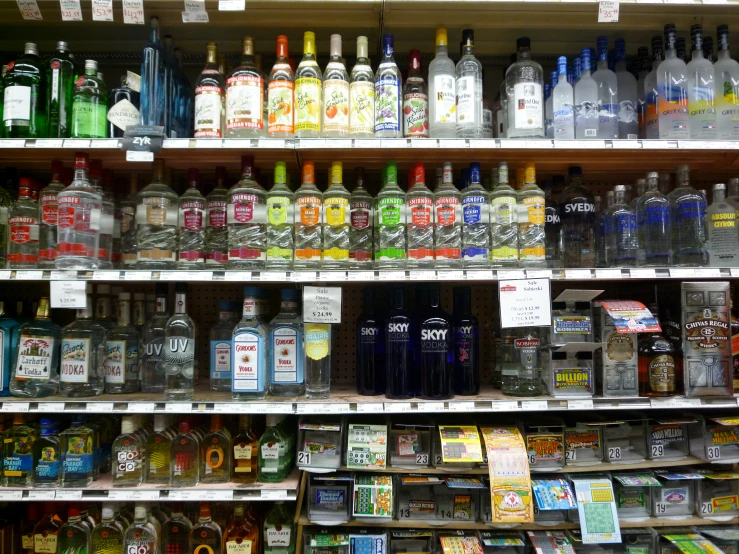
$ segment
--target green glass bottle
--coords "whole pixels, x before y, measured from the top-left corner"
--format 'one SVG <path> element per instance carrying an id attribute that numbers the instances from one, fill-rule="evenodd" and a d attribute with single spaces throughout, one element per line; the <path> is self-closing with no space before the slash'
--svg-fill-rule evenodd
<path id="1" fill-rule="evenodd" d="M 295 554 L 296 546 L 297 535 L 292 515 L 285 505 L 283 501 L 277 501 L 267 513 L 264 519 L 263 533 L 264 549 L 264 554 Z"/>
<path id="2" fill-rule="evenodd" d="M 26 43 L 24 54 L 18 59 L 8 64 L 4 81 L 4 97 L 3 126 L 5 138 L 43 138 L 47 136 L 46 97 L 46 89 L 44 65 L 38 54 L 37 46 L 33 43 Z"/>
<path id="3" fill-rule="evenodd" d="M 290 439 L 280 424 L 286 417 L 274 414 L 267 414 L 266 419 L 267 428 L 259 440 L 258 453 L 258 482 L 265 483 L 280 483 L 288 476 L 292 468 L 292 459 L 290 455 L 291 448 L 289 443 Z"/>
<path id="4" fill-rule="evenodd" d="M 59 41 L 55 52 L 47 64 L 47 91 L 48 137 L 53 138 L 69 138 L 71 129 L 72 107 L 75 76 L 76 71 L 70 51 L 66 42 Z"/>
<path id="5" fill-rule="evenodd" d="M 75 82 L 72 109 L 71 138 L 107 138 L 107 89 L 103 80 L 98 77 L 97 62 L 93 60 L 85 60 L 85 73 L 77 78 Z"/>

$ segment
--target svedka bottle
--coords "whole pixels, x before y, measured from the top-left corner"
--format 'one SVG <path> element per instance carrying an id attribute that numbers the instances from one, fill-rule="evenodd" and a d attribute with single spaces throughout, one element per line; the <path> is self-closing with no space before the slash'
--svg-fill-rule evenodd
<path id="1" fill-rule="evenodd" d="M 357 393 L 361 395 L 376 395 L 383 394 L 385 390 L 385 352 L 381 317 L 377 315 L 376 303 L 379 299 L 374 288 L 368 287 L 363 290 L 363 312 L 357 320 L 356 355 L 356 371 Z"/>
<path id="2" fill-rule="evenodd" d="M 405 309 L 404 289 L 400 286 L 392 288 L 390 295 L 390 309 L 385 321 L 386 369 L 386 397 L 392 399 L 399 399 L 412 398 L 415 387 L 411 381 L 415 363 L 413 344 L 411 337 L 412 327 L 412 320 L 409 311 Z"/>
<path id="3" fill-rule="evenodd" d="M 451 318 L 442 309 L 440 305 L 440 289 L 438 285 L 432 285 L 427 292 L 427 303 L 420 321 L 418 332 L 420 336 L 419 368 L 421 379 L 421 397 L 426 399 L 439 400 L 453 398 L 454 364 L 454 359 Z"/>

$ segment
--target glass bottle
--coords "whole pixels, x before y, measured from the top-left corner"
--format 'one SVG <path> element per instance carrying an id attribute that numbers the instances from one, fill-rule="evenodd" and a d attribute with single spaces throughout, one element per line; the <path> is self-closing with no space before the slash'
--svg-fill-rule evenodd
<path id="1" fill-rule="evenodd" d="M 677 386 L 678 372 L 675 358 L 676 354 L 674 346 L 658 332 L 640 334 L 638 342 L 638 366 L 639 396 L 648 397 L 670 397 L 678 393 Z"/>
<path id="2" fill-rule="evenodd" d="M 51 167 L 51 182 L 39 192 L 39 268 L 51 269 L 55 268 L 55 262 L 57 254 L 58 193 L 64 190 L 65 186 L 60 180 L 62 168 L 62 162 L 58 160 L 52 160 Z"/>
<path id="3" fill-rule="evenodd" d="M 517 59 L 506 71 L 505 83 L 508 108 L 508 125 L 506 131 L 506 138 L 544 138 L 545 134 L 544 124 L 543 71 L 540 64 L 532 60 L 530 49 L 530 38 L 522 37 L 517 40 Z"/>
<path id="4" fill-rule="evenodd" d="M 674 24 L 667 24 L 664 28 L 665 50 L 665 60 L 660 63 L 657 69 L 657 89 L 659 93 L 657 104 L 658 111 L 659 139 L 690 139 L 688 100 L 688 76 L 687 67 L 684 61 L 678 57 L 676 47 L 676 30 Z"/>
<path id="5" fill-rule="evenodd" d="M 519 257 L 521 265 L 525 267 L 546 267 L 545 234 L 545 205 L 544 192 L 536 185 L 535 164 L 530 162 L 525 165 L 524 185 L 518 192 L 518 202 L 519 212 L 518 216 L 519 226 Z"/>
<path id="6" fill-rule="evenodd" d="M 118 303 L 118 314 L 117 325 L 108 331 L 105 337 L 105 393 L 129 393 L 138 391 L 141 378 L 139 371 L 139 349 L 140 335 L 136 328 L 131 324 L 130 311 L 130 293 L 120 293 Z"/>
<path id="7" fill-rule="evenodd" d="M 55 52 L 49 60 L 46 68 L 48 133 L 49 138 L 70 138 L 75 69 L 72 55 L 69 50 L 67 42 L 59 41 Z"/>
<path id="8" fill-rule="evenodd" d="M 91 543 L 90 538 L 91 530 L 87 522 L 83 522 L 80 513 L 80 507 L 75 502 L 68 507 L 68 521 L 60 527 L 58 533 L 58 552 L 65 554 L 77 553 L 84 554 L 91 552 Z"/>
<path id="9" fill-rule="evenodd" d="M 647 106 L 646 85 L 646 79 L 651 69 L 651 65 L 649 59 L 649 50 L 647 46 L 638 47 L 638 60 L 637 65 L 638 71 L 636 84 L 637 96 L 637 102 L 636 106 L 638 122 L 638 139 L 646 139 Z"/>
<path id="10" fill-rule="evenodd" d="M 518 199 L 516 191 L 509 185 L 509 177 L 508 166 L 506 162 L 498 162 L 498 184 L 490 194 L 490 211 L 491 259 L 493 267 L 512 267 L 517 266 L 519 259 Z"/>
<path id="11" fill-rule="evenodd" d="M 164 346 L 167 323 L 170 317 L 167 305 L 168 287 L 166 283 L 156 283 L 156 307 L 153 317 L 148 318 L 142 329 L 141 376 L 141 392 L 162 394 L 165 389 L 166 378 L 164 364 Z"/>
<path id="12" fill-rule="evenodd" d="M 231 481 L 242 485 L 256 483 L 259 453 L 258 445 L 259 441 L 256 435 L 253 428 L 251 415 L 239 415 L 239 431 L 233 438 L 231 452 L 233 457 L 231 461 Z"/>
<path id="13" fill-rule="evenodd" d="M 164 125 L 165 91 L 165 84 L 164 51 L 160 40 L 159 23 L 159 17 L 150 17 L 149 42 L 144 48 L 142 53 L 141 74 L 141 89 L 140 98 L 141 108 L 140 112 L 142 125 Z"/>
<path id="14" fill-rule="evenodd" d="M 238 503 L 234 505 L 233 518 L 230 524 L 225 530 L 223 536 L 223 553 L 252 552 L 258 552 L 260 547 L 260 538 L 259 527 L 250 520 L 244 516 L 244 507 L 242 503 Z"/>
<path id="15" fill-rule="evenodd" d="M 626 59 L 626 45 L 624 39 L 617 39 L 615 43 L 615 73 L 617 81 L 618 105 L 618 120 L 619 138 L 632 140 L 638 138 L 639 130 L 639 124 L 637 112 L 638 103 L 637 86 L 637 81 L 633 74 L 627 70 Z"/>
<path id="16" fill-rule="evenodd" d="M 592 268 L 595 261 L 595 219 L 596 215 L 593 194 L 587 187 L 582 184 L 582 169 L 578 166 L 571 166 L 569 170 L 570 182 L 560 194 L 559 209 L 562 226 L 562 239 L 563 267 L 570 268 Z"/>
<path id="17" fill-rule="evenodd" d="M 194 524 L 191 535 L 192 536 L 191 547 L 193 552 L 206 552 L 214 554 L 222 554 L 223 535 L 220 526 L 212 520 L 210 502 L 200 502 L 199 517 L 198 521 Z"/>
<path id="18" fill-rule="evenodd" d="M 363 291 L 363 310 L 356 323 L 356 385 L 358 394 L 368 396 L 380 395 L 385 393 L 385 369 L 386 355 L 383 318 L 379 314 L 379 310 L 376 303 L 380 296 L 379 292 L 374 287 L 365 287 Z"/>
<path id="19" fill-rule="evenodd" d="M 32 532 L 33 542 L 33 547 L 30 551 L 35 554 L 56 554 L 58 551 L 58 532 L 63 523 L 57 512 L 56 506 L 56 502 L 44 502 L 43 507 L 44 516 L 35 525 Z"/>
<path id="20" fill-rule="evenodd" d="M 417 388 L 415 373 L 416 355 L 414 348 L 415 323 L 405 304 L 405 295 L 402 286 L 395 286 L 390 290 L 389 308 L 384 325 L 385 347 L 386 354 L 385 363 L 386 374 L 385 381 L 385 395 L 391 399 L 407 399 L 413 396 Z"/>
<path id="21" fill-rule="evenodd" d="M 605 262 L 607 267 L 634 267 L 636 263 L 637 252 L 636 221 L 636 216 L 627 203 L 625 185 L 615 185 L 614 190 L 614 204 L 605 211 L 605 231 L 606 235 L 605 248 Z"/>
<path id="22" fill-rule="evenodd" d="M 649 72 L 645 78 L 644 83 L 646 98 L 646 139 L 660 139 L 660 132 L 658 110 L 659 93 L 657 79 L 658 69 L 663 59 L 663 40 L 661 36 L 657 35 L 652 37 L 651 41 L 652 51 L 652 62 Z"/>
<path id="23" fill-rule="evenodd" d="M 580 79 L 574 88 L 575 137 L 577 140 L 588 139 L 594 139 L 598 137 L 599 123 L 598 96 L 598 85 L 591 75 L 592 61 L 589 47 L 581 50 L 581 75 Z"/>
<path id="24" fill-rule="evenodd" d="M 144 477 L 145 482 L 150 484 L 167 485 L 170 483 L 170 468 L 172 439 L 174 438 L 174 434 L 167 426 L 166 416 L 163 414 L 154 414 L 153 432 L 147 437 L 146 442 L 145 472 Z"/>
<path id="25" fill-rule="evenodd" d="M 374 216 L 373 199 L 365 187 L 364 180 L 364 169 L 360 167 L 355 167 L 355 186 L 350 196 L 349 203 L 351 226 L 350 231 L 349 263 L 352 268 L 359 269 L 370 268 L 372 264 Z"/>
<path id="26" fill-rule="evenodd" d="M 35 398 L 51 396 L 57 393 L 59 378 L 59 360 L 61 341 L 61 328 L 50 320 L 49 298 L 40 298 L 35 319 L 21 325 L 18 331 L 19 338 L 17 350 L 14 357 L 15 361 L 15 366 L 11 376 L 10 389 L 14 396 Z"/>
<path id="27" fill-rule="evenodd" d="M 717 122 L 719 139 L 739 139 L 739 63 L 731 57 L 729 49 L 729 32 L 728 25 L 718 25 L 717 30 L 717 40 L 719 47 L 717 60 L 714 66 L 715 79 L 714 81 L 716 109 L 718 115 Z"/>
<path id="28" fill-rule="evenodd" d="M 159 537 L 154 527 L 149 523 L 147 513 L 146 506 L 142 503 L 136 503 L 135 507 L 133 523 L 127 528 L 124 534 L 124 550 L 125 554 L 132 553 L 158 554 L 159 550 Z"/>
<path id="29" fill-rule="evenodd" d="M 737 213 L 739 206 L 732 200 L 726 198 L 726 185 L 722 183 L 713 184 L 712 203 L 707 209 L 706 216 L 708 231 L 708 240 L 709 266 L 716 267 L 739 267 L 739 232 L 737 232 Z"/>
<path id="30" fill-rule="evenodd" d="M 210 432 L 206 434 L 201 443 L 200 452 L 200 468 L 201 482 L 210 484 L 217 483 L 226 483 L 230 480 L 231 472 L 231 457 L 230 453 L 231 441 L 231 437 L 228 431 L 223 425 L 222 420 L 220 415 L 215 414 L 210 416 Z"/>
<path id="31" fill-rule="evenodd" d="M 690 139 L 696 139 L 709 140 L 717 138 L 717 115 L 715 107 L 714 86 L 715 86 L 714 69 L 712 61 L 704 58 L 703 49 L 703 37 L 702 24 L 691 25 L 692 53 L 691 60 L 687 67 L 688 108 L 690 116 L 689 122 L 690 128 Z"/>
<path id="32" fill-rule="evenodd" d="M 44 138 L 48 135 L 47 114 L 47 105 L 46 74 L 42 60 L 39 56 L 36 44 L 28 42 L 25 46 L 24 53 L 21 57 L 8 63 L 4 80 L 3 137 L 8 138 Z"/>
<path id="33" fill-rule="evenodd" d="M 189 518 L 184 515 L 182 503 L 176 502 L 172 504 L 172 511 L 170 517 L 162 526 L 162 547 L 164 551 L 169 554 L 188 554 L 192 552 L 191 542 L 192 528 L 192 524 Z"/>
<path id="34" fill-rule="evenodd" d="M 289 56 L 288 49 L 288 38 L 284 35 L 278 35 L 277 42 L 276 60 L 269 77 L 268 96 L 268 133 L 270 137 L 292 137 L 294 133 L 294 76 L 288 60 Z"/>
<path id="35" fill-rule="evenodd" d="M 274 186 L 266 193 L 267 215 L 266 250 L 266 267 L 277 269 L 290 269 L 293 261 L 294 245 L 293 229 L 294 213 L 294 194 L 287 185 L 287 174 L 285 161 L 275 163 Z"/>
<path id="36" fill-rule="evenodd" d="M 289 453 L 290 449 L 289 440 L 281 425 L 286 416 L 269 413 L 266 417 L 266 428 L 258 443 L 258 483 L 279 483 L 285 480 L 292 469 L 292 460 Z"/>
<path id="37" fill-rule="evenodd" d="M 192 431 L 189 421 L 184 420 L 179 422 L 178 433 L 171 441 L 170 454 L 170 486 L 179 487 L 194 487 L 198 485 L 200 477 L 199 464 L 199 445 L 198 440 Z"/>
<path id="38" fill-rule="evenodd" d="M 231 342 L 233 329 L 238 320 L 238 304 L 230 301 L 220 301 L 219 308 L 219 319 L 210 330 L 210 389 L 214 391 L 230 392 L 232 375 L 231 369 L 232 353 Z"/>
<path id="39" fill-rule="evenodd" d="M 551 93 L 552 103 L 552 119 L 553 131 L 552 135 L 555 140 L 570 140 L 575 138 L 575 126 L 573 106 L 574 106 L 574 93 L 572 85 L 567 80 L 567 58 L 563 56 L 558 58 L 558 80 L 557 85 L 553 88 Z"/>
<path id="40" fill-rule="evenodd" d="M 187 283 L 177 281 L 175 290 L 176 294 L 173 316 L 167 321 L 165 328 L 163 364 L 166 381 L 164 391 L 165 399 L 175 401 L 187 401 L 192 400 L 194 392 L 194 383 L 196 340 L 196 325 L 192 319 L 187 313 L 186 299 L 187 291 Z"/>
<path id="41" fill-rule="evenodd" d="M 194 113 L 194 138 L 223 138 L 225 123 L 224 118 L 225 110 L 226 83 L 223 75 L 218 71 L 217 60 L 217 44 L 209 41 L 206 46 L 206 64 L 195 82 Z"/>
<path id="42" fill-rule="evenodd" d="M 421 73 L 421 56 L 420 51 L 415 49 L 410 51 L 410 63 L 408 76 L 404 85 L 403 98 L 403 122 L 404 138 L 429 138 L 429 100 L 426 83 Z"/>
<path id="43" fill-rule="evenodd" d="M 318 269 L 321 265 L 321 261 L 323 238 L 322 228 L 323 214 L 323 194 L 315 185 L 315 170 L 313 161 L 305 161 L 302 168 L 301 184 L 295 194 L 296 208 L 294 212 L 295 254 L 294 269 Z"/>
<path id="44" fill-rule="evenodd" d="M 295 72 L 295 136 L 299 138 L 315 138 L 321 135 L 322 88 L 322 72 L 316 60 L 316 50 L 315 33 L 306 30 L 304 37 L 303 57 Z"/>
<path id="45" fill-rule="evenodd" d="M 266 122 L 264 118 L 265 104 L 265 80 L 254 61 L 254 42 L 252 37 L 243 37 L 242 42 L 242 57 L 240 65 L 233 69 L 226 79 L 226 138 L 258 138 L 266 128 Z"/>
<path id="46" fill-rule="evenodd" d="M 333 34 L 330 39 L 330 59 L 323 76 L 323 97 L 324 101 L 323 118 L 323 136 L 331 138 L 336 137 L 344 137 L 349 135 L 349 76 L 342 60 L 342 50 L 341 35 Z"/>
<path id="47" fill-rule="evenodd" d="M 305 347 L 304 369 L 305 375 L 305 393 L 308 398 L 328 398 L 330 393 L 331 371 L 331 350 L 332 334 L 331 325 L 327 324 L 305 323 L 304 327 Z"/>
<path id="48" fill-rule="evenodd" d="M 18 199 L 10 208 L 7 223 L 9 229 L 7 258 L 8 268 L 36 268 L 39 260 L 39 207 L 32 197 L 32 180 L 27 178 L 21 178 L 20 182 Z"/>
<path id="49" fill-rule="evenodd" d="M 234 400 L 246 400 L 263 399 L 269 389 L 269 376 L 267 372 L 267 362 L 269 354 L 269 347 L 267 343 L 268 329 L 260 317 L 256 286 L 246 286 L 244 290 L 243 317 L 233 329 L 232 376 L 232 384 L 231 389 Z"/>
<path id="50" fill-rule="evenodd" d="M 120 76 L 120 86 L 110 89 L 108 97 L 108 113 L 107 136 L 111 138 L 118 138 L 122 137 L 127 127 L 133 125 L 137 125 L 141 122 L 140 105 L 140 91 L 133 88 L 129 85 L 127 75 Z"/>
<path id="51" fill-rule="evenodd" d="M 292 517 L 284 502 L 280 501 L 275 501 L 264 518 L 263 532 L 264 550 L 265 554 L 294 554 L 296 546 L 295 544 L 297 539 L 295 525 Z"/>
<path id="52" fill-rule="evenodd" d="M 435 259 L 437 268 L 446 268 L 461 267 L 462 259 L 462 217 L 461 194 L 454 185 L 452 166 L 451 162 L 444 162 L 443 167 L 442 180 L 433 193 L 434 211 L 433 209 Z M 457 86 L 458 92 L 462 89 L 458 81 Z"/>
<path id="53" fill-rule="evenodd" d="M 435 259 L 434 240 L 435 221 L 434 216 L 434 199 L 433 195 L 425 183 L 425 169 L 423 163 L 418 162 L 414 165 L 412 174 L 413 184 L 407 191 L 405 204 L 407 208 L 406 223 L 408 256 L 407 267 L 412 268 L 426 268 L 433 267 Z"/>
<path id="54" fill-rule="evenodd" d="M 93 530 L 91 536 L 91 549 L 90 554 L 123 554 L 123 536 L 124 530 L 118 521 L 115 520 L 115 508 L 113 502 L 104 502 L 102 508 L 102 516 L 100 521 Z"/>
<path id="55" fill-rule="evenodd" d="M 254 176 L 254 156 L 242 156 L 241 163 L 242 169 L 241 180 L 228 190 L 229 199 L 227 208 L 228 234 L 228 268 L 233 269 L 260 269 L 264 267 L 266 257 L 265 240 L 267 219 L 266 200 L 266 191 L 256 180 Z"/>
<path id="56" fill-rule="evenodd" d="M 677 179 L 676 188 L 667 195 L 670 202 L 672 221 L 672 239 L 673 263 L 678 266 L 697 267 L 704 266 L 708 264 L 706 206 L 705 197 L 693 188 L 690 184 L 690 168 L 686 165 L 682 165 L 677 168 Z"/>
<path id="57" fill-rule="evenodd" d="M 453 332 L 450 316 L 443 311 L 440 305 L 440 290 L 438 286 L 432 284 L 426 292 L 426 303 L 423 307 L 419 322 L 417 342 L 420 348 L 418 362 L 421 384 L 421 398 L 437 400 L 452 398 L 454 394 L 453 382 L 454 378 L 454 361 Z"/>
<path id="58" fill-rule="evenodd" d="M 456 134 L 457 138 L 482 138 L 482 112 L 483 104 L 482 91 L 483 87 L 482 76 L 482 65 L 474 55 L 474 31 L 466 28 L 463 32 L 462 45 L 462 55 L 456 66 Z"/>
<path id="59" fill-rule="evenodd" d="M 472 313 L 471 302 L 472 293 L 470 287 L 454 287 L 454 307 L 452 319 L 454 355 L 454 393 L 458 395 L 475 395 L 479 394 L 480 381 L 479 377 L 480 355 L 479 321 Z"/>
<path id="60" fill-rule="evenodd" d="M 598 87 L 598 101 L 599 123 L 597 138 L 602 139 L 619 139 L 618 112 L 619 103 L 618 101 L 617 78 L 615 74 L 608 66 L 608 38 L 600 35 L 597 40 L 598 57 L 597 68 L 592 77 Z"/>
<path id="61" fill-rule="evenodd" d="M 131 269 L 135 267 L 137 260 L 137 245 L 135 217 L 137 201 L 139 179 L 137 174 L 131 174 L 129 177 L 128 195 L 118 201 L 118 208 L 120 216 L 120 226 L 121 238 L 120 242 L 121 258 L 121 267 L 124 269 Z"/>
<path id="62" fill-rule="evenodd" d="M 502 367 L 502 375 L 501 392 L 506 395 L 513 396 L 538 396 L 543 393 L 541 349 L 542 345 L 538 328 L 528 327 L 514 330 L 503 340 L 511 344 L 510 355 L 505 358 Z"/>
<path id="63" fill-rule="evenodd" d="M 349 261 L 350 235 L 350 208 L 349 204 L 350 194 L 343 184 L 343 163 L 334 161 L 331 166 L 330 183 L 323 195 L 324 212 L 323 227 L 322 268 L 329 269 L 343 269 L 348 267 Z"/>
<path id="64" fill-rule="evenodd" d="M 86 488 L 93 482 L 95 469 L 94 465 L 95 431 L 78 418 L 70 423 L 70 427 L 60 433 L 61 445 L 61 484 L 62 488 Z"/>
<path id="65" fill-rule="evenodd" d="M 394 161 L 386 164 L 384 183 L 375 200 L 375 225 L 374 252 L 375 266 L 379 268 L 404 268 L 406 263 L 407 242 L 406 237 L 406 194 L 397 184 L 397 165 Z"/>
<path id="66" fill-rule="evenodd" d="M 106 329 L 106 331 L 112 329 L 115 324 L 113 317 L 111 306 L 111 300 L 110 296 L 111 290 L 110 285 L 106 284 L 97 285 L 96 293 L 95 312 L 95 319 L 97 323 Z"/>
<path id="67" fill-rule="evenodd" d="M 13 487 L 33 487 L 34 477 L 33 454 L 34 444 L 38 436 L 37 428 L 26 421 L 26 417 L 19 412 L 13 415 L 13 424 L 3 435 L 3 485 Z"/>
<path id="68" fill-rule="evenodd" d="M 384 34 L 383 39 L 383 57 L 378 67 L 375 77 L 375 136 L 379 138 L 400 138 L 403 134 L 402 123 L 400 118 L 402 99 L 402 75 L 394 59 L 394 40 L 392 34 Z"/>
<path id="69" fill-rule="evenodd" d="M 121 420 L 121 434 L 112 442 L 112 454 L 113 458 L 112 471 L 112 482 L 113 486 L 136 488 L 144 482 L 144 461 L 148 454 L 145 447 L 144 437 L 137 433 L 134 416 L 124 415 Z"/>
<path id="70" fill-rule="evenodd" d="M 357 57 L 356 62 L 351 72 L 351 82 L 349 88 L 349 134 L 355 138 L 369 138 L 374 137 L 375 98 L 374 75 L 368 55 L 368 40 L 366 36 L 358 36 L 357 41 Z"/>
<path id="71" fill-rule="evenodd" d="M 206 201 L 200 191 L 201 183 L 199 172 L 196 168 L 189 168 L 188 173 L 188 187 L 179 200 L 179 237 L 178 260 L 177 269 L 202 269 L 205 263 L 206 253 L 205 224 Z"/>
<path id="72" fill-rule="evenodd" d="M 555 175 L 551 181 L 545 181 L 541 187 L 545 194 L 545 242 L 547 266 L 552 268 L 561 267 L 561 221 L 558 203 L 554 200 L 553 193 L 553 187 L 559 188 L 563 184 L 564 178 L 560 175 Z M 558 180 L 556 184 L 552 181 Z"/>
<path id="73" fill-rule="evenodd" d="M 544 112 L 545 118 L 545 134 L 546 138 L 554 138 L 553 117 L 553 100 L 552 91 L 557 86 L 559 77 L 557 71 L 550 72 L 550 84 L 544 83 L 544 96 L 545 108 Z"/>
<path id="74" fill-rule="evenodd" d="M 60 487 L 61 468 L 61 454 L 60 439 L 55 429 L 55 423 L 52 419 L 42 418 L 41 423 L 40 435 L 33 443 L 33 486 L 37 488 L 56 488 Z"/>
<path id="75" fill-rule="evenodd" d="M 298 304 L 297 291 L 293 289 L 281 289 L 281 310 L 270 323 L 269 338 L 269 362 L 270 366 L 269 385 L 269 393 L 276 396 L 301 396 L 304 392 L 304 383 L 303 366 L 304 362 L 303 341 L 303 329 L 302 320 L 298 311 Z"/>
<path id="76" fill-rule="evenodd" d="M 206 246 L 206 266 L 224 267 L 228 260 L 228 239 L 227 216 L 228 192 L 224 185 L 226 178 L 226 168 L 222 166 L 216 166 L 216 184 L 206 198 L 205 242 Z"/>
<path id="77" fill-rule="evenodd" d="M 658 173 L 650 172 L 647 177 L 646 183 L 647 189 L 645 193 L 638 198 L 636 205 L 637 233 L 639 249 L 644 251 L 644 260 L 642 264 L 646 266 L 668 267 L 672 265 L 672 249 L 671 210 L 670 203 L 666 196 L 658 190 Z"/>
<path id="78" fill-rule="evenodd" d="M 137 260 L 137 267 L 143 269 L 176 269 L 176 255 L 178 244 L 178 196 L 164 181 L 164 160 L 155 158 L 152 168 L 152 182 L 139 191 L 136 210 Z"/>
<path id="79" fill-rule="evenodd" d="M 13 357 L 17 349 L 19 325 L 17 321 L 6 314 L 4 301 L 0 301 L 0 396 L 10 396 L 11 392 L 9 386 Z"/>
<path id="80" fill-rule="evenodd" d="M 436 32 L 436 52 L 435 57 L 430 63 L 428 69 L 429 91 L 428 97 L 430 98 L 429 111 L 429 129 L 431 138 L 456 138 L 456 69 L 454 63 L 449 57 L 447 32 L 446 28 L 438 28 Z"/>
<path id="81" fill-rule="evenodd" d="M 95 60 L 85 60 L 85 73 L 76 79 L 72 105 L 71 138 L 107 138 L 107 115 L 108 109 L 107 100 L 108 92 L 103 80 L 98 78 L 98 66 Z"/>

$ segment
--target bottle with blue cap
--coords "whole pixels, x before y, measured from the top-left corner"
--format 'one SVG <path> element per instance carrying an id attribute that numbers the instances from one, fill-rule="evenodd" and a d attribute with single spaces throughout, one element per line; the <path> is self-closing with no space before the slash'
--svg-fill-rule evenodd
<path id="1" fill-rule="evenodd" d="M 385 34 L 383 38 L 383 57 L 378 68 L 375 79 L 375 136 L 379 138 L 402 138 L 402 129 L 400 115 L 402 97 L 401 93 L 402 87 L 402 75 L 394 59 L 394 40 L 392 34 Z"/>
<path id="2" fill-rule="evenodd" d="M 573 107 L 574 101 L 574 94 L 572 86 L 567 78 L 567 58 L 563 56 L 558 58 L 558 81 L 552 92 L 552 135 L 555 140 L 571 140 L 575 138 L 575 127 Z"/>
<path id="3" fill-rule="evenodd" d="M 165 384 L 164 395 L 166 400 L 179 401 L 187 401 L 192 400 L 194 391 L 196 327 L 194 322 L 187 312 L 186 298 L 187 294 L 187 284 L 178 282 L 175 289 L 175 297 L 174 312 L 167 322 L 165 328 L 163 364 L 165 376 Z"/>
<path id="4" fill-rule="evenodd" d="M 240 308 L 240 303 L 231 301 L 221 301 L 219 305 L 219 320 L 210 328 L 210 343 L 209 347 L 210 355 L 210 390 L 225 392 L 231 391 L 231 364 L 232 352 L 231 343 L 233 330 L 239 320 Z"/>
<path id="5" fill-rule="evenodd" d="M 269 390 L 272 395 L 279 396 L 301 396 L 304 392 L 303 367 L 303 328 L 301 316 L 298 310 L 298 291 L 294 289 L 282 289 L 281 294 L 281 307 L 280 311 L 271 322 L 269 328 Z"/>
<path id="6" fill-rule="evenodd" d="M 469 168 L 469 185 L 462 191 L 462 253 L 464 265 L 468 267 L 485 267 L 490 264 L 490 241 L 489 193 L 482 187 L 480 164 L 472 161 Z"/>
<path id="7" fill-rule="evenodd" d="M 242 318 L 234 328 L 232 336 L 232 395 L 234 400 L 248 400 L 263 399 L 266 395 L 269 386 L 266 366 L 268 357 L 267 328 L 260 316 L 260 301 L 257 287 L 245 286 Z"/>
<path id="8" fill-rule="evenodd" d="M 616 74 L 608 67 L 608 38 L 600 35 L 597 40 L 598 58 L 597 69 L 592 76 L 598 87 L 598 104 L 599 118 L 598 139 L 619 139 L 618 124 L 618 89 Z"/>
<path id="9" fill-rule="evenodd" d="M 586 48 L 581 51 L 581 76 L 574 89 L 575 119 L 575 138 L 579 140 L 588 139 L 596 139 L 598 135 L 599 124 L 598 101 L 598 85 L 593 78 L 591 74 L 592 64 L 591 52 L 589 48 Z"/>
<path id="10" fill-rule="evenodd" d="M 545 134 L 547 138 L 553 138 L 553 95 L 552 93 L 558 82 L 558 72 L 553 70 L 550 74 L 550 83 L 549 87 L 545 87 Z"/>

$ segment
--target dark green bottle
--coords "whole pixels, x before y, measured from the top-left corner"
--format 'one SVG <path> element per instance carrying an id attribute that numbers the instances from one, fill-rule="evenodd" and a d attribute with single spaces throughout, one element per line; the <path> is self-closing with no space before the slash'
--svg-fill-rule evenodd
<path id="1" fill-rule="evenodd" d="M 49 138 L 70 138 L 72 113 L 72 103 L 75 74 L 75 68 L 72 57 L 66 42 L 59 41 L 55 52 L 49 61 L 47 68 L 48 134 Z"/>
<path id="2" fill-rule="evenodd" d="M 5 77 L 3 124 L 5 138 L 43 138 L 47 136 L 46 97 L 46 77 L 42 60 L 39 56 L 36 44 L 26 42 L 24 54 L 18 59 L 9 63 Z"/>
<path id="3" fill-rule="evenodd" d="M 72 113 L 71 138 L 107 138 L 107 96 L 108 92 L 104 82 L 99 76 L 97 69 L 97 62 L 93 60 L 85 60 L 85 74 L 79 76 L 75 82 Z"/>

